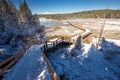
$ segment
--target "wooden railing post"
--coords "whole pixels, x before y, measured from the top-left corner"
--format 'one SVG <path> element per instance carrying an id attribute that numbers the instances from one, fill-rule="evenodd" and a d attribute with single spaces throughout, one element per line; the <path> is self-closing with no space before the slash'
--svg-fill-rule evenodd
<path id="1" fill-rule="evenodd" d="M 46 51 L 46 49 L 45 45 L 43 45 L 44 51 Z"/>
<path id="2" fill-rule="evenodd" d="M 45 44 L 45 45 L 48 50 L 48 46 L 47 41 L 46 39 Z"/>
<path id="3" fill-rule="evenodd" d="M 54 47 L 53 53 L 55 49 L 56 51 L 56 46 L 54 40 L 53 43 L 53 49 Z"/>
<path id="4" fill-rule="evenodd" d="M 62 54 L 63 52 L 63 45 L 64 37 L 62 37 Z"/>
<path id="5" fill-rule="evenodd" d="M 62 37 L 62 44 L 64 40 L 64 37 Z"/>
<path id="6" fill-rule="evenodd" d="M 42 46 L 40 50 L 42 51 L 40 52 L 44 52 L 44 50 Z"/>
<path id="7" fill-rule="evenodd" d="M 56 48 L 58 48 L 57 43 L 58 45 L 58 41 L 56 39 L 55 44 Z"/>
<path id="8" fill-rule="evenodd" d="M 53 47 L 56 47 L 54 40 L 53 42 Z"/>

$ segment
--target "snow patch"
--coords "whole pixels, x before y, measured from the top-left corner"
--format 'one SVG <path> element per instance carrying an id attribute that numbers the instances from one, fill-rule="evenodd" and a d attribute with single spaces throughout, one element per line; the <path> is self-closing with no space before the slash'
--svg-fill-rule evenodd
<path id="1" fill-rule="evenodd" d="M 50 75 L 49 75 L 47 67 L 41 53 L 40 49 L 41 45 L 34 45 L 30 48 L 29 48 L 22 58 L 15 66 L 11 68 L 9 72 L 5 74 L 3 80 L 50 80 Z"/>
<path id="2" fill-rule="evenodd" d="M 104 56 L 105 56 L 103 52 L 99 50 L 93 45 L 91 44 L 92 45 L 87 44 L 83 44 L 83 51 L 76 49 L 74 45 L 71 46 L 67 48 L 57 50 L 57 51 L 49 55 L 49 59 L 55 70 L 62 80 L 68 80 L 66 79 L 71 80 L 118 80 L 120 79 L 119 74 L 120 69 L 119 66 L 119 62 L 116 61 L 119 60 L 120 55 L 113 60 L 111 61 L 113 62 L 109 62 L 109 60 L 106 60 Z"/>

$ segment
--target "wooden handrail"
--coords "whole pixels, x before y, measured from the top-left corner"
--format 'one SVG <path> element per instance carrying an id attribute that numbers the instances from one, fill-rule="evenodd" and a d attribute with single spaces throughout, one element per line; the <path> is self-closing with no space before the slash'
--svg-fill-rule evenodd
<path id="1" fill-rule="evenodd" d="M 26 46 L 20 50 L 17 54 L 18 55 L 12 56 L 10 57 L 1 62 L 0 66 L 1 64 L 1 66 L 5 64 L 10 61 L 11 61 L 11 62 L 4 67 L 0 72 L 0 75 L 4 75 L 2 74 L 4 73 L 11 67 L 19 60 L 20 60 L 20 59 L 23 55 L 27 49 L 31 47 L 31 44 L 27 45 L 29 46 Z M 10 60 L 15 59 L 13 61 Z"/>
<path id="2" fill-rule="evenodd" d="M 9 62 L 9 61 L 14 59 L 15 57 L 16 56 L 12 56 L 6 59 L 1 62 L 0 63 L 0 67 Z"/>
<path id="3" fill-rule="evenodd" d="M 17 58 L 11 62 L 0 71 L 0 75 L 4 75 L 2 74 L 4 73 L 11 67 L 20 59 L 18 58 Z"/>
<path id="4" fill-rule="evenodd" d="M 67 23 L 74 27 L 78 29 L 80 29 L 84 31 L 87 30 L 82 27 L 80 25 L 79 27 L 75 25 L 74 26 L 71 22 L 67 21 Z"/>
<path id="5" fill-rule="evenodd" d="M 52 80 L 60 80 L 60 79 L 57 75 L 55 71 L 47 58 L 44 53 L 42 55 L 47 65 L 48 69 L 49 72 Z"/>

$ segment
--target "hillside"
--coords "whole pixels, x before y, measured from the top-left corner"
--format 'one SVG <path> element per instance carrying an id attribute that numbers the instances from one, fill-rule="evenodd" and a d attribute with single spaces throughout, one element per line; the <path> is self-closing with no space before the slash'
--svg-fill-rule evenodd
<path id="1" fill-rule="evenodd" d="M 42 33 L 44 28 L 43 27 L 39 25 L 39 21 L 35 15 L 32 15 L 32 14 L 27 5 L 26 6 L 26 2 L 22 3 L 21 2 L 20 9 L 21 10 L 17 10 L 17 9 L 11 1 L 2 0 L 1 2 L 0 0 L 0 61 L 4 60 L 6 58 L 12 55 L 16 55 L 14 54 L 21 49 L 28 41 L 28 39 L 34 39 L 36 35 L 37 34 L 38 34 Z M 24 8 L 24 13 L 23 11 Z"/>
<path id="2" fill-rule="evenodd" d="M 108 18 L 118 18 L 116 19 L 120 18 L 120 10 L 111 10 L 107 9 L 105 10 L 97 10 L 87 11 L 79 12 L 68 14 L 38 14 L 39 17 L 44 17 L 50 19 L 59 19 L 57 20 L 65 19 L 78 18 L 105 18 L 103 17 Z"/>

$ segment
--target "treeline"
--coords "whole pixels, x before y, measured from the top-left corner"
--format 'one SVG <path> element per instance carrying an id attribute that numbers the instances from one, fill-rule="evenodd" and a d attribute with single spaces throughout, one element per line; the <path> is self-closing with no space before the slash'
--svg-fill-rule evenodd
<path id="1" fill-rule="evenodd" d="M 97 10 L 87 11 L 79 12 L 68 14 L 43 14 L 45 15 L 41 14 L 41 16 L 39 13 L 38 17 L 42 17 L 50 19 L 58 19 L 59 20 L 64 19 L 68 19 L 81 18 L 118 18 L 116 19 L 120 18 L 120 10 L 111 10 L 107 9 L 105 10 Z"/>
<path id="2" fill-rule="evenodd" d="M 26 1 L 24 0 L 24 2 L 20 3 L 19 8 L 18 10 L 15 5 L 10 1 L 12 0 L 0 0 L 0 49 L 4 49 L 4 52 L 0 52 L 0 61 L 1 61 L 7 58 L 12 55 L 16 55 L 14 54 L 16 53 L 29 42 L 29 40 L 38 38 L 38 36 L 41 38 L 45 37 L 44 36 L 44 28 L 45 30 L 44 26 L 42 26 L 40 25 L 38 17 L 36 15 L 32 15 L 31 11 L 27 5 Z M 22 0 L 18 0 L 20 1 Z"/>

